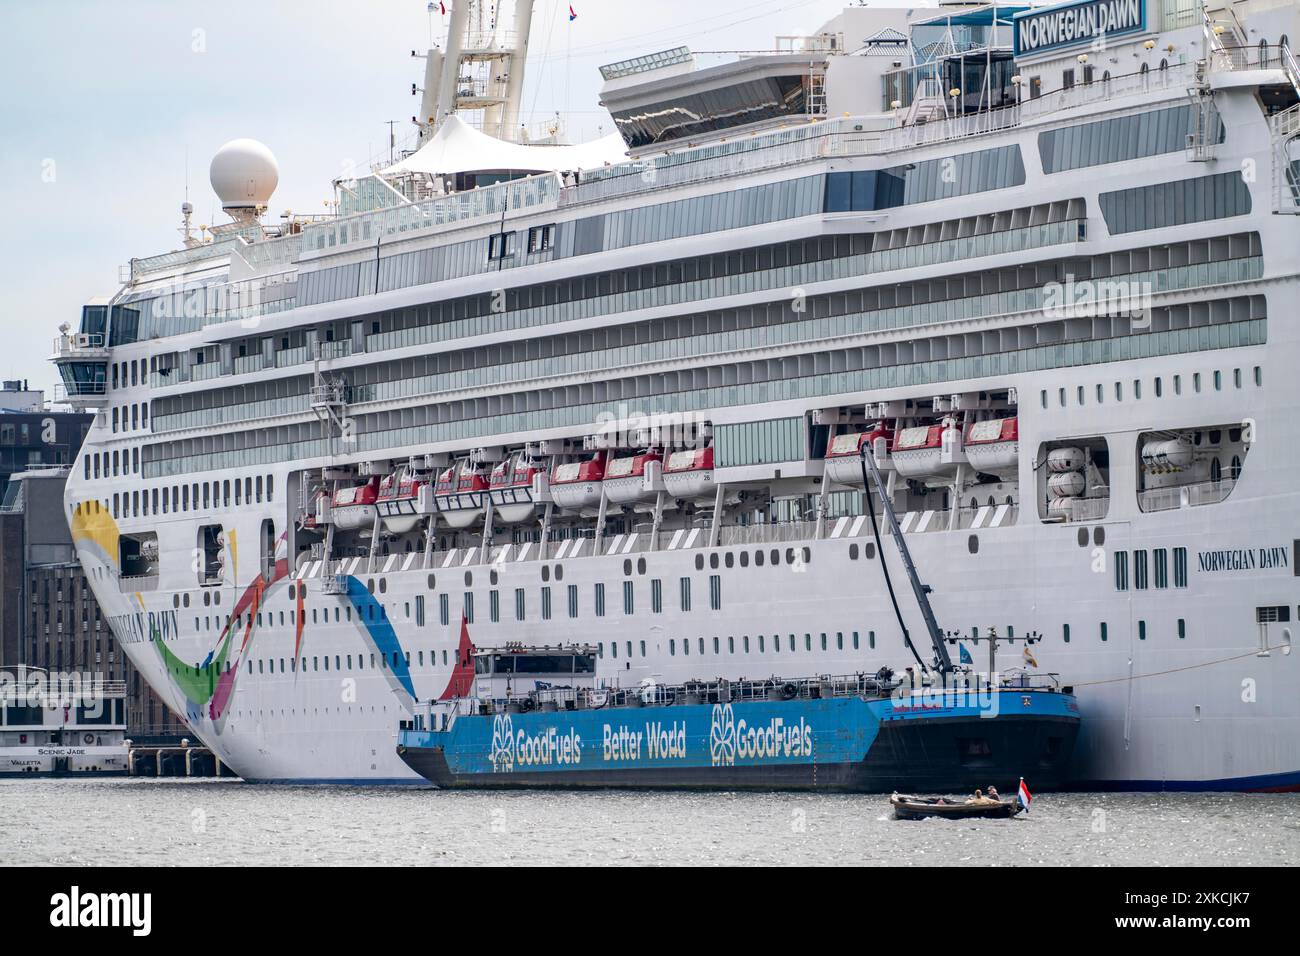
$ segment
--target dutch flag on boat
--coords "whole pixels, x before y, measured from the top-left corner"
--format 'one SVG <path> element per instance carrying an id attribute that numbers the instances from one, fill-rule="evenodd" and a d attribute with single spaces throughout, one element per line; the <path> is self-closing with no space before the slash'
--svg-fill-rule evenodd
<path id="1" fill-rule="evenodd" d="M 1025 812 L 1029 812 L 1032 795 L 1026 785 L 1022 776 L 1020 779 L 1017 797 Z"/>

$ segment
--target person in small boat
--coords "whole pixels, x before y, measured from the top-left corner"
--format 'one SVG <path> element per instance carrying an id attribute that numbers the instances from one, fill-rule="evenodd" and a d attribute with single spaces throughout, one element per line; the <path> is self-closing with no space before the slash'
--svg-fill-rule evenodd
<path id="1" fill-rule="evenodd" d="M 990 786 L 988 789 L 987 799 L 994 802 L 1001 802 L 1001 798 L 995 786 Z"/>
<path id="2" fill-rule="evenodd" d="M 1001 802 L 996 795 L 996 790 L 990 787 L 990 793 L 987 797 L 981 790 L 977 789 L 972 797 L 968 798 L 965 802 L 968 805 L 978 805 L 993 804 Z"/>

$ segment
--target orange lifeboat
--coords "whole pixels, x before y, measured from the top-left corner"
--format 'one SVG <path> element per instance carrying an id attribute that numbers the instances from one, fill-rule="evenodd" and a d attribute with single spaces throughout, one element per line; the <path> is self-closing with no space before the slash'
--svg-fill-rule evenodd
<path id="1" fill-rule="evenodd" d="M 529 520 L 541 506 L 539 491 L 535 484 L 546 479 L 546 469 L 521 454 L 507 458 L 494 467 L 489 478 L 489 496 L 493 506 L 495 516 L 505 523 L 517 523 Z"/>
<path id="2" fill-rule="evenodd" d="M 425 511 L 421 507 L 421 491 L 427 487 L 428 482 L 418 479 L 409 472 L 403 471 L 386 477 L 381 481 L 377 498 L 377 507 L 385 526 L 391 531 L 404 534 L 415 529 L 423 515 L 428 513 L 428 501 L 424 503 Z"/>
<path id="3" fill-rule="evenodd" d="M 335 526 L 342 529 L 349 530 L 372 526 L 375 515 L 375 507 L 378 495 L 380 481 L 379 477 L 373 477 L 364 484 L 342 487 L 336 490 L 333 496 L 331 509 Z"/>
<path id="4" fill-rule="evenodd" d="M 658 452 L 652 450 L 645 453 L 610 460 L 604 471 L 603 484 L 608 501 L 618 504 L 626 504 L 649 499 L 653 500 L 661 489 L 662 458 Z"/>
<path id="5" fill-rule="evenodd" d="M 836 483 L 859 487 L 863 485 L 862 466 L 859 459 L 864 445 L 870 445 L 882 437 L 888 444 L 893 438 L 893 431 L 885 422 L 880 422 L 861 432 L 852 432 L 835 436 L 832 440 L 825 456 L 825 473 L 827 478 Z"/>
<path id="6" fill-rule="evenodd" d="M 678 451 L 671 453 L 664 464 L 663 477 L 665 489 L 673 498 L 681 500 L 711 498 L 715 495 L 714 474 L 714 449 L 710 446 L 704 448 Z"/>
<path id="7" fill-rule="evenodd" d="M 556 466 L 550 481 L 552 496 L 556 505 L 567 510 L 575 511 L 599 506 L 601 495 L 605 461 L 603 451 L 591 459 L 564 463 Z"/>
<path id="8" fill-rule="evenodd" d="M 484 516 L 488 483 L 485 476 L 466 461 L 459 461 L 443 471 L 438 477 L 435 485 L 434 496 L 437 510 L 451 528 L 460 529 L 468 527 Z"/>
<path id="9" fill-rule="evenodd" d="M 966 429 L 964 450 L 971 466 L 980 472 L 996 476 L 1006 481 L 1017 478 L 1019 466 L 1018 419 L 1013 417 L 971 423 Z"/>

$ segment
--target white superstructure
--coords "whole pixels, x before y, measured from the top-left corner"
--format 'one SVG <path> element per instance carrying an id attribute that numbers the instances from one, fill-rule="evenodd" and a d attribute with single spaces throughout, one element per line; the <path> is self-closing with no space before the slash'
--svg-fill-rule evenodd
<path id="1" fill-rule="evenodd" d="M 1092 785 L 1251 789 L 1300 787 L 1300 655 L 1292 655 L 1300 513 L 1294 477 L 1300 462 L 1300 333 L 1289 319 L 1300 296 L 1299 71 L 1289 45 L 1300 24 L 1295 3 L 1089 0 L 1053 6 L 850 7 L 814 37 L 783 40 L 775 51 L 704 69 L 684 47 L 604 67 L 603 100 L 630 151 L 624 162 L 569 170 L 541 153 L 496 168 L 432 170 L 410 158 L 340 187 L 339 216 L 263 226 L 261 188 L 275 166 L 250 146 L 233 149 L 262 176 L 210 242 L 132 262 L 130 282 L 55 346 L 70 401 L 100 410 L 67 486 L 68 515 L 95 593 L 131 660 L 222 761 L 250 780 L 415 781 L 393 751 L 398 720 L 464 681 L 472 646 L 593 644 L 602 683 L 853 673 L 911 664 L 878 565 L 898 559 L 887 536 L 878 552 L 866 512 L 858 450 L 874 454 L 943 629 L 1039 638 L 1031 656 L 1075 689 L 1084 717 L 1075 777 Z M 515 123 L 506 93 L 484 108 L 498 125 Z M 451 143 L 435 106 L 423 144 Z M 903 604 L 912 635 L 925 633 L 916 611 Z M 1002 669 L 1035 664 L 1003 650 Z"/>

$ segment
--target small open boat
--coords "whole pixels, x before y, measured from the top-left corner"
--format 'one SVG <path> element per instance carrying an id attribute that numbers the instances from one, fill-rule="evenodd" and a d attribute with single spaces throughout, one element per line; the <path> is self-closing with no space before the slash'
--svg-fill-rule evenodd
<path id="1" fill-rule="evenodd" d="M 930 817 L 954 819 L 997 818 L 1012 818 L 1023 809 L 1017 800 L 997 800 L 985 798 L 976 802 L 967 802 L 941 797 L 922 797 L 895 793 L 889 798 L 896 820 L 918 820 Z"/>

